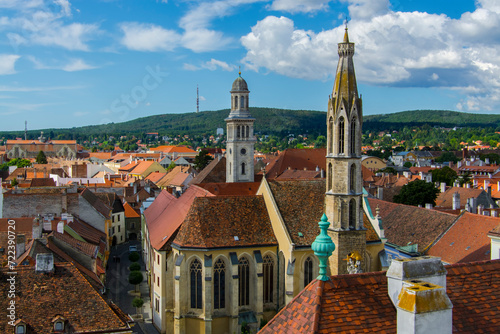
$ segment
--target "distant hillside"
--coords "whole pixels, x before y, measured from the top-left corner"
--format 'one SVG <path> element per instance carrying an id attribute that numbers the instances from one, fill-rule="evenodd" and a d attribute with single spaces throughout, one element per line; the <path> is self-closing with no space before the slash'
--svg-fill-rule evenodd
<path id="1" fill-rule="evenodd" d="M 433 126 L 445 127 L 449 128 L 456 127 L 493 127 L 495 128 L 500 126 L 500 115 L 488 114 L 476 114 L 443 110 L 412 110 L 388 114 L 364 116 L 363 130 L 391 130 L 400 128 L 404 126 L 412 127 L 427 124 Z"/>
<path id="2" fill-rule="evenodd" d="M 198 113 L 167 114 L 144 117 L 121 123 L 114 123 L 65 129 L 43 129 L 44 133 L 53 138 L 63 134 L 64 138 L 103 134 L 110 135 L 137 134 L 151 132 L 157 132 L 161 135 L 189 135 L 214 134 L 217 127 L 226 128 L 224 119 L 229 115 L 229 109 L 214 111 L 206 111 Z M 500 115 L 486 114 L 475 114 L 451 111 L 437 110 L 414 110 L 388 114 L 364 116 L 363 130 L 377 131 L 388 130 L 396 130 L 406 126 L 411 127 L 427 124 L 432 126 L 449 127 L 500 127 Z M 326 112 L 303 110 L 293 110 L 270 108 L 250 108 L 250 112 L 255 119 L 255 133 L 285 135 L 289 133 L 318 135 L 319 134 L 326 134 Z M 10 138 L 24 135 L 20 130 L 16 132 L 0 132 L 0 135 Z M 28 131 L 29 137 L 38 137 L 40 131 Z"/>
<path id="3" fill-rule="evenodd" d="M 44 133 L 48 134 L 52 132 L 56 134 L 93 135 L 106 134 L 110 135 L 117 134 L 130 134 L 150 132 L 157 132 L 161 135 L 181 135 L 188 134 L 192 135 L 209 134 L 215 134 L 217 127 L 226 128 L 225 118 L 229 115 L 230 109 L 225 109 L 214 111 L 204 111 L 199 113 L 167 114 L 144 117 L 121 123 L 116 123 L 79 127 L 68 129 L 43 129 Z M 250 108 L 250 112 L 255 119 L 255 132 L 267 134 L 310 133 L 326 133 L 326 112 L 302 110 L 292 110 L 269 108 Z M 24 132 L 3 132 L 4 135 L 14 135 L 21 136 Z M 28 132 L 30 137 L 39 136 L 40 130 Z"/>

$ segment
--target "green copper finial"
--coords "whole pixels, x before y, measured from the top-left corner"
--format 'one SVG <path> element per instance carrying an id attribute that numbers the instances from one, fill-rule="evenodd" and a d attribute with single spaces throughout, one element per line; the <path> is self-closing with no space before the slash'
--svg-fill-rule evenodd
<path id="1" fill-rule="evenodd" d="M 319 275 L 316 279 L 324 281 L 330 280 L 327 274 L 327 262 L 329 257 L 335 249 L 335 245 L 332 240 L 330 236 L 328 236 L 327 231 L 330 224 L 326 215 L 327 214 L 322 215 L 321 220 L 318 224 L 320 228 L 320 234 L 316 238 L 311 247 L 315 254 L 318 258 L 320 263 L 319 266 Z"/>

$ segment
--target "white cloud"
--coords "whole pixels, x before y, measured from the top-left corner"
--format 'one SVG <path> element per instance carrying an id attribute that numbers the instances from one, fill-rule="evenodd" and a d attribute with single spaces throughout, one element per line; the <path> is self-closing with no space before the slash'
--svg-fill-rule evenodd
<path id="1" fill-rule="evenodd" d="M 0 54 L 0 75 L 3 75 L 12 74 L 16 73 L 15 69 L 15 65 L 16 61 L 21 57 L 17 55 Z"/>
<path id="2" fill-rule="evenodd" d="M 183 65 L 183 69 L 185 70 L 192 71 L 196 71 L 201 69 L 201 68 L 196 66 L 192 64 L 184 63 Z"/>
<path id="3" fill-rule="evenodd" d="M 7 34 L 11 45 L 15 48 L 22 44 L 32 44 L 50 46 L 56 46 L 72 50 L 77 50 L 88 51 L 89 47 L 87 43 L 100 33 L 99 28 L 97 24 L 88 24 L 76 23 L 65 24 L 64 19 L 71 15 L 70 3 L 66 0 L 58 0 L 54 2 L 57 6 L 57 10 L 49 5 L 42 2 L 31 1 L 26 3 L 19 1 L 4 1 L 3 6 L 13 5 L 13 9 L 16 11 L 14 15 L 0 17 L 0 27 L 13 30 Z"/>
<path id="4" fill-rule="evenodd" d="M 496 6 L 497 2 L 482 0 L 475 11 L 471 13 L 464 13 L 458 20 L 442 15 L 414 12 L 391 11 L 389 2 L 385 0 L 370 1 L 362 0 L 349 0 L 350 15 L 353 19 L 349 24 L 349 36 L 351 41 L 356 43 L 355 65 L 358 81 L 378 85 L 456 88 L 465 95 L 459 106 L 468 110 L 500 108 L 500 28 L 500 6 Z M 251 32 L 240 39 L 247 52 L 243 60 L 248 68 L 255 70 L 263 69 L 291 77 L 309 79 L 324 79 L 333 77 L 338 60 L 337 43 L 341 41 L 344 33 L 344 27 L 340 26 L 319 32 L 305 30 L 295 27 L 291 18 L 268 16 L 252 27 Z"/>
<path id="5" fill-rule="evenodd" d="M 326 9 L 330 0 L 274 0 L 272 4 L 269 7 L 269 9 L 279 11 L 284 11 L 292 13 L 302 12 L 305 13 L 314 12 Z"/>
<path id="6" fill-rule="evenodd" d="M 218 68 L 220 68 L 225 71 L 232 71 L 235 69 L 235 65 L 230 65 L 225 62 L 217 60 L 212 58 L 211 60 L 203 64 L 203 67 L 212 71 L 214 71 Z"/>
<path id="7" fill-rule="evenodd" d="M 73 113 L 74 118 L 75 117 L 81 117 L 85 116 L 89 114 L 89 112 L 77 112 L 79 111 Z"/>
<path id="8" fill-rule="evenodd" d="M 124 33 L 121 43 L 129 49 L 139 51 L 171 51 L 176 48 L 179 44 L 181 37 L 179 34 L 172 30 L 168 30 L 156 25 L 150 24 L 143 24 L 135 22 L 129 23 L 122 23 L 121 28 Z"/>
<path id="9" fill-rule="evenodd" d="M 87 64 L 84 60 L 80 59 L 73 59 L 73 60 L 62 68 L 64 71 L 71 72 L 85 70 L 91 69 L 95 69 L 97 67 Z"/>
<path id="10" fill-rule="evenodd" d="M 230 43 L 231 39 L 224 37 L 222 32 L 206 29 L 199 29 L 195 30 L 189 30 L 184 33 L 182 37 L 182 43 L 184 47 L 189 49 L 195 52 L 204 52 L 218 50 L 223 48 Z"/>

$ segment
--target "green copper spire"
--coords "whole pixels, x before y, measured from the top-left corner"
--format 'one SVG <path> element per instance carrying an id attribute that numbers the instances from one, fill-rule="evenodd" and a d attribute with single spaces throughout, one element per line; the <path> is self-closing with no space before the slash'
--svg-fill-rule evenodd
<path id="1" fill-rule="evenodd" d="M 328 236 L 327 231 L 330 224 L 326 215 L 327 214 L 323 214 L 321 220 L 318 224 L 320 228 L 320 234 L 316 238 L 311 247 L 315 254 L 318 258 L 320 263 L 319 266 L 319 275 L 317 278 L 318 280 L 327 281 L 329 280 L 329 276 L 327 274 L 327 262 L 329 257 L 335 249 L 335 245 L 332 240 L 330 236 Z"/>

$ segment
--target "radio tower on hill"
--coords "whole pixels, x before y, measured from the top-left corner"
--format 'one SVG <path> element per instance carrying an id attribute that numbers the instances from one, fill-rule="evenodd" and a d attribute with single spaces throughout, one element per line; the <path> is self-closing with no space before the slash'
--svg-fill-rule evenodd
<path id="1" fill-rule="evenodd" d="M 197 101 L 196 99 L 197 108 L 196 112 L 199 113 L 199 89 L 197 84 Z"/>
<path id="2" fill-rule="evenodd" d="M 25 130 L 24 139 L 27 140 L 27 120 L 25 120 Z"/>

